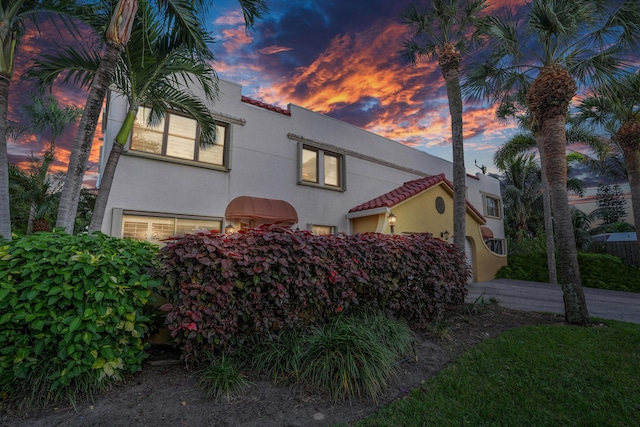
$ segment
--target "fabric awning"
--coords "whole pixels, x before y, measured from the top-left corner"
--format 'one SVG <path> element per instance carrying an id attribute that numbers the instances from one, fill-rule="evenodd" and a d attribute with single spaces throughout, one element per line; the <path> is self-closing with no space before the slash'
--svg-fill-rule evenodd
<path id="1" fill-rule="evenodd" d="M 245 219 L 265 221 L 269 221 L 273 223 L 298 223 L 298 214 L 294 207 L 288 202 L 281 200 L 263 198 L 247 196 L 241 196 L 232 200 L 226 208 L 225 215 L 226 219 Z"/>
<path id="2" fill-rule="evenodd" d="M 492 231 L 489 227 L 483 226 L 480 227 L 482 236 L 485 239 L 491 239 L 495 236 L 494 235 Z"/>

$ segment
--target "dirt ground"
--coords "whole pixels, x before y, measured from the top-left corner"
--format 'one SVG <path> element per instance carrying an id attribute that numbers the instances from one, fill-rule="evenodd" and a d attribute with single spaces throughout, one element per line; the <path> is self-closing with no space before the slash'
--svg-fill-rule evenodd
<path id="1" fill-rule="evenodd" d="M 254 380 L 243 396 L 216 401 L 207 398 L 197 386 L 197 376 L 174 361 L 178 354 L 170 348 L 154 347 L 152 355 L 146 362 L 143 370 L 125 384 L 95 398 L 93 402 L 81 402 L 75 408 L 64 406 L 33 410 L 26 413 L 0 413 L 0 425 L 13 427 L 30 426 L 46 427 L 53 426 L 222 426 L 260 426 L 264 427 L 285 426 L 328 426 L 355 421 L 375 412 L 378 406 L 371 399 L 361 399 L 339 404 L 329 402 L 318 396 L 311 396 L 296 387 L 274 386 L 272 382 Z M 447 313 L 446 320 L 435 330 L 416 334 L 417 362 L 413 360 L 401 364 L 401 372 L 384 397 L 377 402 L 379 406 L 403 397 L 412 389 L 420 387 L 422 382 L 440 371 L 466 350 L 485 339 L 494 337 L 506 330 L 523 325 L 563 323 L 563 317 L 537 313 L 513 311 L 493 304 L 472 315 L 462 307 L 453 308 Z"/>

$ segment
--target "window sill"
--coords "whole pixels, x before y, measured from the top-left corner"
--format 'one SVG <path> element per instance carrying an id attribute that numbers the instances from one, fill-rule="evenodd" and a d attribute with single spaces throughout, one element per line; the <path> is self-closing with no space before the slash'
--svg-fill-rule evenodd
<path id="1" fill-rule="evenodd" d="M 502 220 L 502 217 L 500 216 L 494 216 L 486 214 L 485 213 L 485 218 L 495 219 Z"/>
<path id="2" fill-rule="evenodd" d="M 339 192 L 343 192 L 347 190 L 346 189 L 341 187 L 335 187 L 308 182 L 301 181 L 296 184 L 303 186 L 327 190 Z"/>
<path id="3" fill-rule="evenodd" d="M 224 166 L 210 164 L 189 160 L 154 154 L 141 152 L 130 150 L 126 150 L 123 154 L 129 156 L 142 158 L 164 162 L 166 162 L 202 168 L 204 169 L 215 170 L 225 172 L 229 172 L 231 169 Z"/>

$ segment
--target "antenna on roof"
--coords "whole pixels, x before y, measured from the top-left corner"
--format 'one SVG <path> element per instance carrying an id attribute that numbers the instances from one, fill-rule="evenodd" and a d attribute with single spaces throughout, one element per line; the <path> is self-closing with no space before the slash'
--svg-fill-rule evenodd
<path id="1" fill-rule="evenodd" d="M 486 175 L 487 169 L 487 167 L 483 164 L 482 166 L 478 166 L 477 160 L 478 159 L 474 160 L 476 167 L 478 167 L 482 172 L 482 173 Z"/>

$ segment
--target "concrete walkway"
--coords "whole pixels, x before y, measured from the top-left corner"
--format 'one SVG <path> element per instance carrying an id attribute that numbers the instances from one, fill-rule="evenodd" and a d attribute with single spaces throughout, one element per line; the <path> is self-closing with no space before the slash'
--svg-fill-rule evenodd
<path id="1" fill-rule="evenodd" d="M 557 285 L 508 279 L 497 279 L 487 282 L 470 284 L 466 303 L 472 303 L 481 296 L 488 298 L 492 297 L 496 298 L 501 306 L 524 311 L 534 311 L 564 314 L 564 308 L 561 287 Z M 587 302 L 587 306 L 590 317 L 618 320 L 640 324 L 640 293 L 634 293 L 588 288 L 583 288 Z"/>

